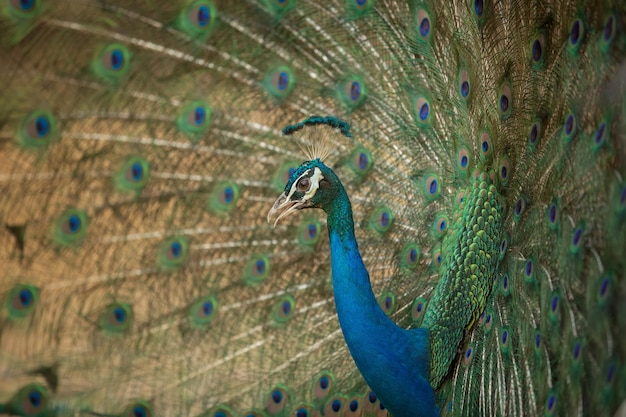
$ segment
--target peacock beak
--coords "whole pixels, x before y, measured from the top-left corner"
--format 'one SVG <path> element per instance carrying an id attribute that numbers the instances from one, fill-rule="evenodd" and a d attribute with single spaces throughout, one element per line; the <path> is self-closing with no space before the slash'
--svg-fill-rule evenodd
<path id="1" fill-rule="evenodd" d="M 268 223 L 271 222 L 271 217 L 278 215 L 274 222 L 273 227 L 275 227 L 281 219 L 307 205 L 305 201 L 291 200 L 288 199 L 287 195 L 284 193 L 278 197 L 273 206 L 268 213 Z"/>

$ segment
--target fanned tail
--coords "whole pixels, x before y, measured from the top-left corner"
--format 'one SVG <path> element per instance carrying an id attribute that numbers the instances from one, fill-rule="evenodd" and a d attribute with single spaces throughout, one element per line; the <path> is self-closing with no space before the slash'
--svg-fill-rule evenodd
<path id="1" fill-rule="evenodd" d="M 459 346 L 447 345 L 436 377 L 441 415 L 613 415 L 626 396 L 625 346 L 626 312 L 618 303 L 625 298 L 626 208 L 626 8 L 621 2 L 549 2 L 525 4 L 479 0 L 442 4 L 414 1 L 137 1 L 5 1 L 0 7 L 0 223 L 0 293 L 3 298 L 0 331 L 0 411 L 20 415 L 294 415 L 384 415 L 386 411 L 358 373 L 341 336 L 332 297 L 325 217 L 307 211 L 273 230 L 265 214 L 303 157 L 297 147 L 301 132 L 286 140 L 280 130 L 319 113 L 345 119 L 351 126 L 352 140 L 336 133 L 336 151 L 328 157 L 351 198 L 360 250 L 382 309 L 403 327 L 421 327 L 427 311 L 442 311 L 466 323 L 458 328 Z M 470 319 L 433 296 L 442 275 L 452 269 L 450 236 L 472 181 L 483 174 L 501 194 L 503 240 L 496 242 L 499 268 L 481 301 L 485 312 Z"/>

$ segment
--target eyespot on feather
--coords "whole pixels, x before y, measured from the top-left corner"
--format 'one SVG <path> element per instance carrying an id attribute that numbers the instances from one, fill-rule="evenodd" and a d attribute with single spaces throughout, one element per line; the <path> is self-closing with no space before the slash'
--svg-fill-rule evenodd
<path id="1" fill-rule="evenodd" d="M 425 313 L 427 305 L 426 299 L 422 297 L 417 297 L 414 301 L 412 305 L 411 316 L 413 323 L 420 323 Z"/>
<path id="2" fill-rule="evenodd" d="M 26 284 L 18 284 L 9 290 L 4 301 L 4 309 L 10 320 L 21 319 L 30 315 L 36 309 L 39 299 L 39 290 L 34 286 Z"/>
<path id="3" fill-rule="evenodd" d="M 306 246 L 310 247 L 314 246 L 319 242 L 322 228 L 321 224 L 318 220 L 314 219 L 304 219 L 300 224 L 298 228 L 298 241 L 301 246 Z"/>
<path id="4" fill-rule="evenodd" d="M 114 182 L 117 188 L 122 191 L 133 192 L 138 192 L 143 189 L 150 177 L 150 166 L 148 162 L 145 158 L 139 156 L 135 156 L 127 159 L 118 171 L 114 178 Z"/>
<path id="5" fill-rule="evenodd" d="M 204 328 L 216 317 L 218 308 L 218 302 L 215 296 L 210 295 L 198 299 L 189 307 L 187 316 L 192 326 L 198 328 Z"/>
<path id="6" fill-rule="evenodd" d="M 272 69 L 266 73 L 263 84 L 266 91 L 275 98 L 281 100 L 289 96 L 293 90 L 295 85 L 295 77 L 291 68 L 285 65 L 281 65 Z"/>
<path id="7" fill-rule="evenodd" d="M 500 112 L 500 115 L 503 120 L 507 120 L 511 116 L 513 107 L 513 101 L 512 88 L 510 83 L 506 82 L 500 87 L 499 98 L 499 103 L 498 107 Z"/>
<path id="8" fill-rule="evenodd" d="M 316 399 L 323 399 L 327 397 L 333 391 L 335 382 L 335 378 L 333 374 L 329 371 L 323 371 L 315 377 L 313 384 L 313 397 Z"/>
<path id="9" fill-rule="evenodd" d="M 174 270 L 178 269 L 185 264 L 189 255 L 189 242 L 186 238 L 180 237 L 173 237 L 163 242 L 159 252 L 158 263 L 163 269 L 170 270 Z"/>
<path id="10" fill-rule="evenodd" d="M 19 389 L 13 397 L 3 405 L 2 411 L 12 415 L 39 417 L 47 417 L 51 411 L 49 401 L 50 396 L 46 387 L 37 383 L 32 383 Z"/>
<path id="11" fill-rule="evenodd" d="M 86 236 L 88 225 L 88 218 L 85 212 L 77 209 L 69 209 L 60 216 L 56 222 L 53 234 L 55 242 L 62 246 L 72 246 L 81 244 Z"/>
<path id="12" fill-rule="evenodd" d="M 131 62 L 131 55 L 128 49 L 125 45 L 118 43 L 114 43 L 105 46 L 98 50 L 92 61 L 91 67 L 95 76 L 102 81 L 110 85 L 118 85 L 129 71 Z"/>
<path id="13" fill-rule="evenodd" d="M 367 89 L 363 80 L 360 76 L 355 75 L 351 75 L 342 80 L 338 85 L 336 90 L 337 98 L 347 111 L 351 111 L 363 104 L 367 96 Z"/>
<path id="14" fill-rule="evenodd" d="M 381 206 L 374 211 L 370 218 L 370 228 L 374 231 L 384 235 L 387 231 L 391 228 L 393 224 L 394 217 L 390 209 L 384 206 Z"/>
<path id="15" fill-rule="evenodd" d="M 272 310 L 272 318 L 275 324 L 283 325 L 284 324 L 291 320 L 296 311 L 295 302 L 295 298 L 290 295 L 283 295 L 276 301 Z"/>
<path id="16" fill-rule="evenodd" d="M 396 307 L 396 297 L 391 291 L 386 291 L 378 297 L 378 303 L 382 311 L 388 316 L 392 315 L 395 311 Z"/>
<path id="17" fill-rule="evenodd" d="M 200 100 L 190 102 L 183 106 L 180 111 L 176 120 L 176 125 L 179 130 L 184 133 L 190 138 L 192 143 L 197 143 L 202 137 L 202 136 L 209 128 L 212 116 L 212 109 L 206 102 Z"/>
<path id="18" fill-rule="evenodd" d="M 281 415 L 289 401 L 290 395 L 286 387 L 282 385 L 276 385 L 270 392 L 266 401 L 266 407 L 267 412 L 271 415 Z"/>
<path id="19" fill-rule="evenodd" d="M 26 116 L 21 122 L 18 132 L 18 140 L 21 146 L 32 149 L 43 148 L 47 147 L 52 142 L 58 138 L 57 120 L 53 114 L 46 110 L 35 110 Z"/>
<path id="20" fill-rule="evenodd" d="M 235 208 L 240 195 L 240 190 L 238 185 L 232 182 L 224 182 L 216 185 L 210 197 L 208 206 L 210 211 L 214 213 L 224 215 L 230 213 Z"/>
<path id="21" fill-rule="evenodd" d="M 116 303 L 106 307 L 100 316 L 99 323 L 99 327 L 103 330 L 108 332 L 111 334 L 119 334 L 127 331 L 131 326 L 133 318 L 133 313 L 130 304 Z"/>
<path id="22" fill-rule="evenodd" d="M 255 286 L 260 284 L 269 276 L 270 270 L 270 261 L 269 256 L 258 254 L 252 256 L 246 264 L 244 268 L 243 275 L 243 282 L 248 285 Z"/>
<path id="23" fill-rule="evenodd" d="M 434 25 L 433 16 L 428 10 L 422 7 L 418 7 L 414 12 L 415 29 L 418 41 L 425 42 L 430 42 L 433 34 Z"/>
<path id="24" fill-rule="evenodd" d="M 126 417 L 152 417 L 153 413 L 152 409 L 149 403 L 144 401 L 137 401 L 127 407 L 125 412 L 123 415 Z"/>
<path id="25" fill-rule="evenodd" d="M 368 150 L 363 147 L 359 147 L 353 151 L 350 157 L 350 162 L 348 165 L 353 172 L 359 176 L 365 176 L 370 170 L 373 165 L 372 155 Z"/>
<path id="26" fill-rule="evenodd" d="M 421 252 L 417 244 L 413 242 L 409 242 L 405 244 L 405 245 L 399 255 L 400 265 L 403 269 L 410 270 L 414 270 L 420 262 L 421 256 Z"/>
<path id="27" fill-rule="evenodd" d="M 206 40 L 217 25 L 218 11 L 213 2 L 206 0 L 198 0 L 193 2 L 181 10 L 176 22 L 175 26 L 191 38 L 202 41 Z"/>

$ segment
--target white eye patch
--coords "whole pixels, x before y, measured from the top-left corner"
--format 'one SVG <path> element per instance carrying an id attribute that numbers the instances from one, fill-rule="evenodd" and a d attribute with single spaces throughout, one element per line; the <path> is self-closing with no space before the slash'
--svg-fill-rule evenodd
<path id="1" fill-rule="evenodd" d="M 315 194 L 319 188 L 320 181 L 324 178 L 320 169 L 314 166 L 313 170 L 313 174 L 309 177 L 311 170 L 309 169 L 296 180 L 292 185 L 289 192 L 287 198 L 291 199 L 292 196 L 297 190 L 298 185 L 303 178 L 308 178 L 310 182 L 309 187 L 305 194 L 300 201 L 306 201 L 311 199 Z"/>

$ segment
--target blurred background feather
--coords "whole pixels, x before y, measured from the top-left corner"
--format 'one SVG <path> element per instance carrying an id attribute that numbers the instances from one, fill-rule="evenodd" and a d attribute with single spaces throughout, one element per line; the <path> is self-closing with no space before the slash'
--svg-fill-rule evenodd
<path id="1" fill-rule="evenodd" d="M 382 309 L 403 327 L 418 327 L 440 275 L 446 247 L 441 244 L 471 178 L 485 170 L 502 186 L 505 203 L 501 261 L 485 311 L 458 349 L 458 355 L 436 393 L 441 415 L 614 415 L 625 397 L 626 265 L 626 7 L 622 1 L 495 2 L 490 0 L 446 2 L 339 0 L 190 1 L 2 0 L 0 7 L 0 296 L 0 411 L 19 415 L 248 416 L 383 415 L 387 413 L 358 373 L 339 330 L 332 296 L 326 218 L 317 212 L 301 212 L 274 230 L 266 221 L 266 213 L 303 157 L 293 139 L 281 137 L 280 129 L 313 114 L 334 115 L 352 123 L 353 140 L 336 136 L 338 147 L 328 160 L 341 178 L 352 201 L 358 243 Z"/>

